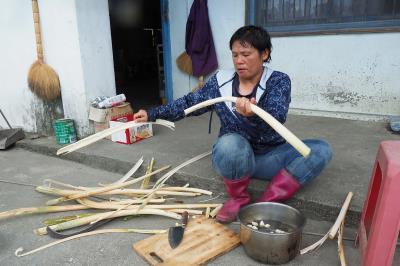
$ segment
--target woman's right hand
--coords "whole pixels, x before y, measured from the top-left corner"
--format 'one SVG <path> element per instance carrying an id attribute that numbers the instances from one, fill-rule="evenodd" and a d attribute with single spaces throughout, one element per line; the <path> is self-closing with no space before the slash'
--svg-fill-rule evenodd
<path id="1" fill-rule="evenodd" d="M 140 110 L 136 113 L 134 115 L 134 120 L 137 122 L 147 122 L 148 120 L 148 115 L 146 111 L 142 109 Z"/>
<path id="2" fill-rule="evenodd" d="M 236 101 L 236 111 L 240 114 L 246 117 L 248 117 L 254 115 L 253 111 L 251 109 L 251 105 L 249 104 L 253 104 L 256 105 L 256 100 L 254 97 L 250 99 L 250 100 L 245 97 L 238 97 Z"/>

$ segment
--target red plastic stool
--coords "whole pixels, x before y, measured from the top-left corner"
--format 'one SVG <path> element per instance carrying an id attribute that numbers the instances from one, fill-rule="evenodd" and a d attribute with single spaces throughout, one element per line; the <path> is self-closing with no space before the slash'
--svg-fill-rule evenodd
<path id="1" fill-rule="evenodd" d="M 369 186 L 367 197 L 364 203 L 361 219 L 358 231 L 358 240 L 360 247 L 362 261 L 362 265 L 367 266 L 387 266 L 392 265 L 393 258 L 400 228 L 400 141 L 383 141 L 380 145 Z"/>

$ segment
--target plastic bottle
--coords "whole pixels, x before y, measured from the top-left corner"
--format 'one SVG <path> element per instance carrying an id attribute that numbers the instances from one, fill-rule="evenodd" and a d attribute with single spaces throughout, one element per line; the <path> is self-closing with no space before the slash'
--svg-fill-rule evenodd
<path id="1" fill-rule="evenodd" d="M 118 94 L 120 95 L 113 96 L 106 99 L 99 103 L 98 104 L 99 107 L 102 108 L 109 108 L 117 105 L 122 102 L 126 101 L 126 98 L 124 94 Z"/>

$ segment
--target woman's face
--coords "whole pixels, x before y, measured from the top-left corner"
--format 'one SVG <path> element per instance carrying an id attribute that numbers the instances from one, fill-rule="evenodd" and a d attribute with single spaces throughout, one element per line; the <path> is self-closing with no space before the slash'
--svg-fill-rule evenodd
<path id="1" fill-rule="evenodd" d="M 261 53 L 254 47 L 247 43 L 246 42 L 244 47 L 239 41 L 235 41 L 232 45 L 232 57 L 234 66 L 236 71 L 241 79 L 252 79 L 258 76 L 263 70 L 262 66 L 264 61 L 268 58 L 269 52 L 267 49 Z"/>

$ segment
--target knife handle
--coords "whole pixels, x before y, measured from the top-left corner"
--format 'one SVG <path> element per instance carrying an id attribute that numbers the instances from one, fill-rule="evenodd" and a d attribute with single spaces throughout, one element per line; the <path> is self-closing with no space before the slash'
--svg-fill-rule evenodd
<path id="1" fill-rule="evenodd" d="M 188 222 L 188 212 L 186 211 L 185 210 L 182 214 L 182 227 L 186 227 L 186 226 Z"/>

